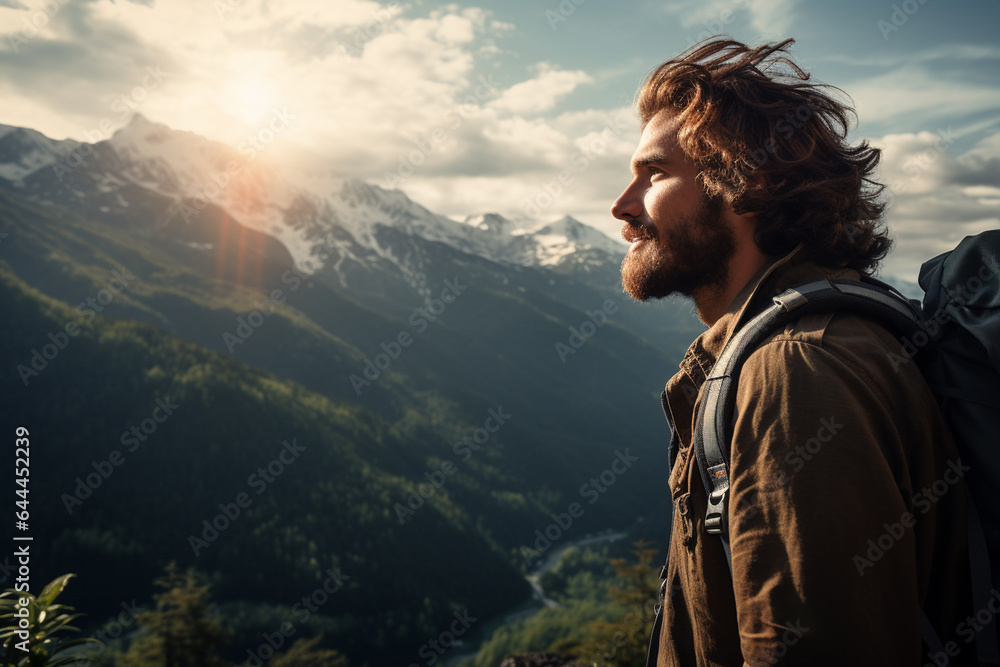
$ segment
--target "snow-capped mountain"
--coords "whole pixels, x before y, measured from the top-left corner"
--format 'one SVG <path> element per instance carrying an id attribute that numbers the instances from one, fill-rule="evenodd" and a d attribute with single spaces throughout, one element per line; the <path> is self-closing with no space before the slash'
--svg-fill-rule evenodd
<path id="1" fill-rule="evenodd" d="M 487 214 L 466 218 L 466 224 L 492 235 L 493 244 L 486 255 L 499 261 L 509 261 L 528 266 L 551 266 L 560 264 L 576 254 L 589 250 L 606 253 L 619 261 L 626 249 L 625 245 L 608 237 L 599 231 L 568 216 L 552 223 L 543 223 L 528 229 L 516 228 L 513 222 L 497 214 Z"/>
<path id="2" fill-rule="evenodd" d="M 244 226 L 275 238 L 287 249 L 299 270 L 311 274 L 324 269 L 339 274 L 342 283 L 351 265 L 394 264 L 405 273 L 419 276 L 420 258 L 386 239 L 401 233 L 500 263 L 551 268 L 579 255 L 591 261 L 618 263 L 626 247 L 571 217 L 530 229 L 517 228 L 512 222 L 496 214 L 471 216 L 462 223 L 429 211 L 398 190 L 390 190 L 336 174 L 311 172 L 275 166 L 261 151 L 244 146 L 238 150 L 189 132 L 175 130 L 137 115 L 109 139 L 95 144 L 50 140 L 34 130 L 0 126 L 0 178 L 40 198 L 73 205 L 92 214 L 112 216 L 136 204 L 159 211 L 160 222 L 164 221 L 163 206 L 142 203 L 146 196 L 155 195 L 170 203 L 170 214 L 193 226 L 207 207 L 218 207 Z M 146 219 L 158 217 L 152 210 Z"/>
<path id="3" fill-rule="evenodd" d="M 63 158 L 78 146 L 79 142 L 68 140 L 53 140 L 34 130 L 4 125 L 0 125 L 0 178 L 10 181 L 18 181 L 38 170 L 50 165 Z"/>

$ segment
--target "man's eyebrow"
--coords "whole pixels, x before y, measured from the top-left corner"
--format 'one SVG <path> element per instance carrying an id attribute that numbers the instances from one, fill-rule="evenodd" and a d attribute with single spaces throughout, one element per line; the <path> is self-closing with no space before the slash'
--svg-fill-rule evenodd
<path id="1" fill-rule="evenodd" d="M 637 168 L 657 164 L 673 164 L 673 161 L 664 153 L 648 153 L 633 160 L 633 166 Z"/>

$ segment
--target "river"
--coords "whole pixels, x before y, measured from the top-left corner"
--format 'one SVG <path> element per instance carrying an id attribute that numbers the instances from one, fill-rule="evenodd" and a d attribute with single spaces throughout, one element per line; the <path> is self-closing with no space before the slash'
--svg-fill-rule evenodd
<path id="1" fill-rule="evenodd" d="M 558 602 L 546 596 L 541 584 L 542 575 L 556 567 L 564 553 L 572 548 L 585 546 L 605 541 L 613 541 L 626 537 L 628 533 L 608 531 L 600 534 L 588 536 L 581 539 L 563 544 L 557 548 L 552 548 L 525 578 L 532 588 L 532 596 L 531 600 L 487 620 L 483 628 L 493 628 L 490 632 L 480 632 L 480 640 L 461 647 L 465 652 L 447 658 L 444 663 L 444 667 L 457 667 L 462 661 L 475 658 L 483 642 L 488 640 L 493 630 L 501 626 L 510 624 L 518 620 L 529 618 L 545 607 L 558 607 Z"/>

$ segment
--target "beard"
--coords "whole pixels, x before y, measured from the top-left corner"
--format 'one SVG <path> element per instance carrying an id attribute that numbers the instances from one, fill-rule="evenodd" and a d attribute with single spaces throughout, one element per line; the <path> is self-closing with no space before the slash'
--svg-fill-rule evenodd
<path id="1" fill-rule="evenodd" d="M 675 294 L 694 296 L 695 291 L 723 289 L 728 279 L 728 268 L 736 248 L 735 234 L 723 219 L 723 202 L 703 197 L 696 212 L 689 216 L 682 216 L 674 220 L 666 231 L 661 233 L 653 226 L 641 228 L 638 237 L 647 240 L 642 246 L 628 252 L 621 265 L 622 284 L 625 291 L 638 301 L 645 301 L 651 298 L 662 298 Z M 626 222 L 626 228 L 635 226 Z"/>

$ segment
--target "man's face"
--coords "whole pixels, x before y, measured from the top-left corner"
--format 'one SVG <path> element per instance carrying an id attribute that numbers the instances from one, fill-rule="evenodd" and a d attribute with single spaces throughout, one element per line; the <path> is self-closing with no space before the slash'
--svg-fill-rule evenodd
<path id="1" fill-rule="evenodd" d="M 723 202 L 710 200 L 696 178 L 698 169 L 677 144 L 677 119 L 675 114 L 664 111 L 657 114 L 645 127 L 631 162 L 632 181 L 613 205 L 612 214 L 625 223 L 622 229 L 622 238 L 632 243 L 622 264 L 622 278 L 624 290 L 639 301 L 665 297 L 675 293 L 690 296 L 703 290 L 722 289 L 727 281 L 729 263 L 737 248 L 733 230 L 724 217 Z"/>

